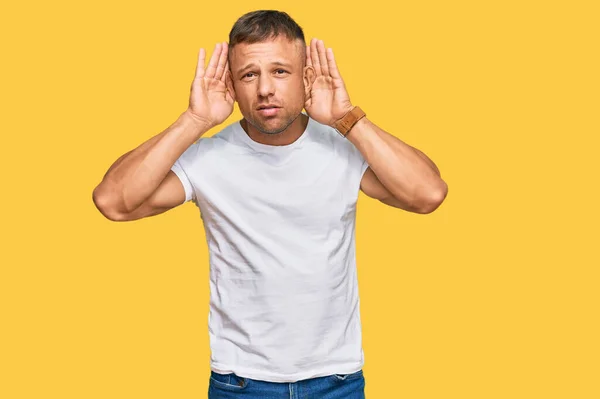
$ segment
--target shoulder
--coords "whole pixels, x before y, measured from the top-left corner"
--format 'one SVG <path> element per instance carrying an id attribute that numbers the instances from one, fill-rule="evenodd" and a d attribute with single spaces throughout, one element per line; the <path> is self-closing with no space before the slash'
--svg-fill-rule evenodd
<path id="1" fill-rule="evenodd" d="M 344 139 L 337 132 L 336 130 L 331 127 L 327 125 L 322 124 L 311 118 L 309 118 L 309 122 L 307 128 L 310 137 L 312 141 L 334 148 L 344 146 L 340 139 Z"/>
<path id="2" fill-rule="evenodd" d="M 219 159 L 219 154 L 230 145 L 231 125 L 228 125 L 216 133 L 211 136 L 202 136 L 195 142 L 188 147 L 175 162 L 175 168 L 180 167 L 186 170 L 197 170 L 200 164 L 209 158 L 215 156 Z"/>
<path id="3" fill-rule="evenodd" d="M 194 156 L 198 156 L 200 153 L 220 148 L 224 148 L 232 144 L 233 138 L 233 123 L 226 126 L 217 132 L 210 136 L 204 136 L 199 138 L 196 142 L 192 144 L 188 150 Z"/>
<path id="4" fill-rule="evenodd" d="M 330 147 L 339 155 L 350 160 L 355 161 L 362 162 L 362 155 L 355 145 L 336 131 L 333 127 L 326 125 L 320 123 L 311 118 L 310 121 L 310 126 L 312 130 L 311 135 L 314 140 Z"/>

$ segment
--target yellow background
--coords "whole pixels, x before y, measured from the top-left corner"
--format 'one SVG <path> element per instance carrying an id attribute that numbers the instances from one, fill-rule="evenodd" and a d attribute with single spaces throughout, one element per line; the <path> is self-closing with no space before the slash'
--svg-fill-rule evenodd
<path id="1" fill-rule="evenodd" d="M 450 190 L 444 203 L 433 214 L 419 215 L 392 208 L 360 194 L 357 224 L 357 249 L 367 398 L 600 398 L 598 210 L 599 52 L 598 9 L 591 2 L 479 2 L 342 2 L 308 1 L 294 2 L 110 1 L 96 2 L 30 2 L 3 5 L 0 20 L 2 38 L 1 105 L 2 237 L 0 288 L 0 398 L 206 398 L 209 378 L 208 307 L 208 257 L 203 227 L 196 207 L 191 202 L 161 215 L 133 222 L 115 223 L 103 218 L 92 203 L 92 191 L 110 165 L 121 155 L 168 127 L 186 107 L 200 46 L 211 52 L 215 42 L 226 40 L 233 22 L 247 10 L 276 8 L 287 12 L 303 27 L 307 40 L 317 36 L 333 49 L 353 102 L 360 105 L 376 124 L 426 153 L 438 166 Z M 241 118 L 238 107 L 226 123 Z"/>

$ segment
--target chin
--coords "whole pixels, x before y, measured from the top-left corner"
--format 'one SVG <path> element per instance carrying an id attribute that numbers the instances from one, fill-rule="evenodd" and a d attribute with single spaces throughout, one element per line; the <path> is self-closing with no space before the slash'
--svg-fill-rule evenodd
<path id="1" fill-rule="evenodd" d="M 252 120 L 251 123 L 256 129 L 262 133 L 267 134 L 277 134 L 281 133 L 292 123 L 295 118 L 290 120 L 286 120 L 282 121 L 281 118 L 277 118 L 267 119 L 264 123 L 259 116 L 257 118 Z"/>
<path id="2" fill-rule="evenodd" d="M 268 127 L 263 125 L 255 126 L 261 133 L 268 134 L 272 135 L 282 133 L 287 127 L 287 125 L 282 124 L 282 125 L 275 127 L 270 126 Z"/>

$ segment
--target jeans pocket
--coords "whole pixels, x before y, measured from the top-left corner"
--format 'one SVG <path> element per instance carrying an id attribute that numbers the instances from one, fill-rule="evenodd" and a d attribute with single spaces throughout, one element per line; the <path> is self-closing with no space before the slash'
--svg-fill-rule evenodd
<path id="1" fill-rule="evenodd" d="M 211 370 L 210 378 L 209 383 L 214 387 L 235 391 L 243 390 L 247 387 L 250 379 L 246 377 L 239 376 L 234 373 L 223 374 L 217 373 Z"/>
<path id="2" fill-rule="evenodd" d="M 358 379 L 363 377 L 363 370 L 361 369 L 353 373 L 345 374 L 335 374 L 331 375 L 331 378 L 336 380 L 343 381 Z"/>

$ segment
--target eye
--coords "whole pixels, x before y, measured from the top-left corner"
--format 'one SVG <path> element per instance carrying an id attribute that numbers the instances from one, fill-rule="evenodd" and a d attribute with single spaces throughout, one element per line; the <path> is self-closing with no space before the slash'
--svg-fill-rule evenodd
<path id="1" fill-rule="evenodd" d="M 277 69 L 276 72 L 281 75 L 282 74 L 286 73 L 288 72 L 282 69 Z"/>
<path id="2" fill-rule="evenodd" d="M 244 78 L 251 77 L 251 75 L 255 74 L 251 72 L 249 72 L 245 74 L 244 77 Z"/>

